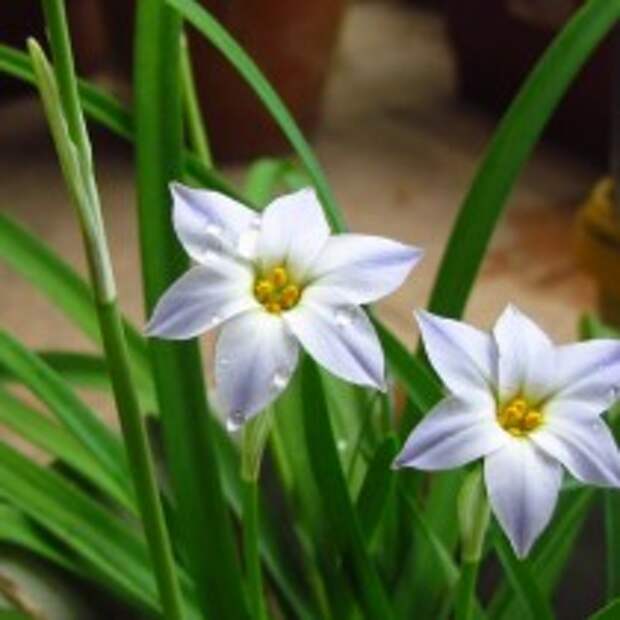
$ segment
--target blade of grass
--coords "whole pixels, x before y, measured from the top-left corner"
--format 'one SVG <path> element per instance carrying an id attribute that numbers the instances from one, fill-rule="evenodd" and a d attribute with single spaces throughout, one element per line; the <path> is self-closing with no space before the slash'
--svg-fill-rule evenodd
<path id="1" fill-rule="evenodd" d="M 529 76 L 498 127 L 458 215 L 445 250 L 428 307 L 434 313 L 457 318 L 462 314 L 492 235 L 497 224 L 510 191 L 549 118 L 578 72 L 597 45 L 615 24 L 620 14 L 620 0 L 589 0 L 575 14 L 566 26 L 561 30 Z"/>
<path id="2" fill-rule="evenodd" d="M 127 465 L 122 446 L 117 436 L 96 417 L 92 412 L 66 385 L 63 380 L 31 352 L 6 333 L 0 330 L 0 364 L 7 368 L 43 402 L 45 403 L 58 419 L 89 452 L 100 466 L 110 475 L 131 500 L 132 494 L 127 478 Z"/>
<path id="3" fill-rule="evenodd" d="M 51 456 L 59 459 L 71 467 L 82 476 L 119 503 L 123 507 L 131 512 L 136 512 L 135 504 L 129 500 L 125 490 L 119 487 L 116 481 L 104 471 L 84 447 L 61 427 L 54 423 L 40 412 L 29 407 L 20 400 L 0 387 L 0 423 L 8 428 L 33 445 L 38 447 Z"/>
<path id="4" fill-rule="evenodd" d="M 152 361 L 166 449 L 183 537 L 182 544 L 203 614 L 211 619 L 247 620 L 248 616 L 228 511 L 222 489 L 212 430 L 213 421 L 207 406 L 201 360 L 196 342 L 176 343 L 152 340 L 149 347 Z M 181 137 L 182 130 L 179 76 L 179 41 L 181 21 L 177 14 L 158 0 L 145 0 L 137 4 L 136 41 L 134 79 L 138 212 L 146 311 L 150 312 L 161 295 L 187 266 L 187 260 L 179 245 L 172 228 L 168 183 L 180 177 L 182 160 Z"/>
<path id="5" fill-rule="evenodd" d="M 530 620 L 551 620 L 555 617 L 549 604 L 540 589 L 532 571 L 529 560 L 518 560 L 504 535 L 496 530 L 493 535 L 494 546 L 506 574 L 514 589 L 519 596 L 523 609 L 528 613 Z"/>
<path id="6" fill-rule="evenodd" d="M 610 603 L 593 614 L 588 617 L 588 620 L 617 620 L 618 617 L 620 617 L 620 598 L 616 598 Z"/>
<path id="7" fill-rule="evenodd" d="M 57 256 L 51 249 L 4 213 L 0 213 L 0 257 L 18 273 L 38 289 L 91 339 L 99 345 L 101 339 L 91 289 L 72 267 Z M 141 335 L 125 320 L 124 325 L 133 361 L 133 367 L 140 384 L 144 387 L 152 385 L 145 343 Z"/>

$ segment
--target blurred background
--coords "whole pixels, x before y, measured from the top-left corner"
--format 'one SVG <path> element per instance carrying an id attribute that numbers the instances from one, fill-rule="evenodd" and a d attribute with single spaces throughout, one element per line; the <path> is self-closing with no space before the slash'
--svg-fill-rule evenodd
<path id="1" fill-rule="evenodd" d="M 416 340 L 410 309 L 425 304 L 451 225 L 498 119 L 526 75 L 558 29 L 582 2 L 578 0 L 383 0 L 290 2 L 286 0 L 205 0 L 209 6 L 254 57 L 311 138 L 353 230 L 390 236 L 426 248 L 426 259 L 400 291 L 381 305 L 380 313 L 411 347 Z M 612 45 L 605 41 L 569 92 L 511 196 L 507 213 L 497 232 L 467 312 L 468 319 L 486 328 L 509 301 L 531 314 L 560 342 L 575 338 L 577 319 L 604 298 L 607 317 L 613 316 L 609 278 L 597 274 L 603 293 L 575 251 L 575 228 L 579 210 L 610 165 Z M 30 88 L 0 75 L 0 207 L 40 235 L 74 265 L 84 270 L 81 244 L 39 104 Z M 287 155 L 286 144 L 252 95 L 209 46 L 189 34 L 200 98 L 217 161 L 232 180 L 240 182 L 249 160 L 262 154 Z M 142 316 L 134 208 L 132 154 L 129 146 L 93 126 L 97 170 L 123 307 L 141 325 Z M 68 0 L 79 72 L 130 101 L 131 48 L 133 3 L 126 0 Z M 45 348 L 91 348 L 60 314 L 1 263 L 0 326 L 12 331 L 28 345 Z M 26 36 L 44 37 L 38 0 L 0 3 L 0 42 L 23 47 Z M 568 618 L 583 618 L 604 585 L 588 576 L 588 564 L 571 568 L 581 586 L 561 592 Z M 582 543 L 597 552 L 595 533 Z"/>

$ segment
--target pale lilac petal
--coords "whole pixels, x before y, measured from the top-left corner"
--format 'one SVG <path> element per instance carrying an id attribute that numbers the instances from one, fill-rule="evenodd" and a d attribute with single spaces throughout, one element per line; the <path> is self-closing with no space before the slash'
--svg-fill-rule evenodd
<path id="1" fill-rule="evenodd" d="M 279 396 L 286 387 L 295 369 L 298 359 L 298 344 L 281 319 L 260 309 L 247 312 L 227 322 L 223 327 L 216 343 L 215 376 L 217 401 L 228 417 L 231 426 L 239 426 L 246 420 L 260 412 Z"/>
<path id="2" fill-rule="evenodd" d="M 240 239 L 245 232 L 258 225 L 259 219 L 256 213 L 235 200 L 215 191 L 191 188 L 178 183 L 172 183 L 170 187 L 173 198 L 173 222 L 176 233 L 186 251 L 195 261 L 203 263 L 211 257 L 225 251 L 235 253 Z"/>
<path id="3" fill-rule="evenodd" d="M 553 399 L 569 400 L 574 402 L 581 401 L 584 407 L 588 407 L 599 414 L 610 407 L 618 398 L 618 391 L 620 387 L 620 341 L 600 339 L 557 347 L 555 352 L 556 370 L 556 379 L 553 391 Z"/>
<path id="4" fill-rule="evenodd" d="M 226 320 L 257 305 L 251 293 L 253 275 L 248 267 L 228 258 L 220 257 L 211 267 L 197 266 L 190 269 L 165 292 L 158 302 L 146 328 L 147 336 L 176 340 L 189 339 L 217 326 Z"/>
<path id="5" fill-rule="evenodd" d="M 443 382 L 453 394 L 469 400 L 476 396 L 487 398 L 497 381 L 497 350 L 493 339 L 487 334 L 461 322 L 440 317 L 424 311 L 417 311 L 415 315 L 419 325 L 427 356 Z"/>
<path id="6" fill-rule="evenodd" d="M 488 496 L 491 507 L 500 525 L 508 537 L 517 556 L 522 557 L 526 556 L 534 543 L 551 519 L 557 500 L 562 478 L 562 469 L 560 464 L 548 456 L 527 439 L 513 439 L 501 449 L 486 457 L 484 463 L 484 473 Z"/>
<path id="7" fill-rule="evenodd" d="M 503 447 L 511 438 L 495 423 L 495 414 L 492 401 L 485 407 L 477 402 L 465 402 L 452 396 L 440 402 L 412 431 L 403 449 L 396 459 L 395 467 L 410 467 L 426 470 L 439 470 L 455 468 L 485 456 Z"/>
<path id="8" fill-rule="evenodd" d="M 388 239 L 374 236 L 351 234 L 340 234 L 329 238 L 310 269 L 308 277 L 312 282 L 312 286 L 324 288 L 328 292 L 333 290 L 353 304 L 365 304 L 386 296 L 398 288 L 422 256 L 423 250 Z"/>
<path id="9" fill-rule="evenodd" d="M 604 422 L 599 419 L 573 418 L 556 412 L 550 414 L 546 411 L 546 422 L 539 430 L 531 434 L 531 439 L 550 456 L 560 461 L 574 477 L 582 482 L 604 486 L 620 486 L 620 454 L 612 434 Z"/>
<path id="10" fill-rule="evenodd" d="M 513 306 L 508 306 L 498 320 L 493 331 L 499 353 L 499 391 L 501 400 L 506 400 L 520 394 L 532 401 L 536 401 L 548 393 L 549 387 L 553 384 L 554 362 L 554 348 L 552 343 L 544 332 L 529 318 Z"/>
<path id="11" fill-rule="evenodd" d="M 258 252 L 263 268 L 267 269 L 285 263 L 296 279 L 302 278 L 307 268 L 320 252 L 329 236 L 330 230 L 322 208 L 314 190 L 309 188 L 277 198 L 264 211 L 261 222 L 260 235 L 258 241 Z"/>
<path id="12" fill-rule="evenodd" d="M 384 355 L 374 328 L 364 311 L 358 307 L 349 305 L 320 305 L 309 300 L 304 293 L 303 301 L 297 307 L 283 315 L 285 320 L 304 348 L 316 361 L 338 377 L 356 384 L 368 386 L 385 390 L 384 365 Z"/>

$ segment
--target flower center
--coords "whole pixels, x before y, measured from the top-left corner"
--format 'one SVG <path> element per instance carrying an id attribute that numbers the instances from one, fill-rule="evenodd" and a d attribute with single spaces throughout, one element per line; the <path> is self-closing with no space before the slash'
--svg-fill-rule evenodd
<path id="1" fill-rule="evenodd" d="M 533 407 L 522 397 L 518 397 L 513 399 L 500 409 L 497 418 L 499 423 L 502 428 L 515 437 L 522 437 L 527 435 L 541 425 L 543 421 L 543 415 L 539 410 Z"/>
<path id="2" fill-rule="evenodd" d="M 267 311 L 273 314 L 279 314 L 283 311 L 289 310 L 297 304 L 301 295 L 301 289 L 296 283 L 292 281 L 287 270 L 284 266 L 276 266 L 265 274 L 261 275 L 255 280 L 254 289 L 255 298 L 262 304 Z"/>

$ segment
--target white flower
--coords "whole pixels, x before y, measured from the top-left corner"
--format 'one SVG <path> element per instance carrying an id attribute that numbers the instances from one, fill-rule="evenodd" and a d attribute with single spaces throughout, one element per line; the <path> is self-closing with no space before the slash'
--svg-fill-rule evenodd
<path id="1" fill-rule="evenodd" d="M 374 328 L 360 305 L 374 301 L 390 293 L 400 285 L 421 256 L 420 250 L 384 238 L 352 234 L 330 235 L 329 227 L 314 191 L 306 189 L 275 199 L 260 216 L 238 202 L 217 192 L 191 189 L 174 183 L 171 187 L 174 203 L 173 219 L 176 232 L 186 251 L 197 264 L 172 285 L 159 301 L 147 327 L 147 335 L 170 339 L 188 339 L 221 325 L 215 353 L 216 397 L 228 417 L 228 426 L 234 429 L 262 410 L 284 390 L 297 364 L 299 344 L 318 362 L 339 377 L 357 384 L 384 389 L 384 356 Z"/>
<path id="2" fill-rule="evenodd" d="M 598 340 L 555 347 L 545 333 L 528 318 L 513 307 L 508 307 L 500 317 L 491 336 L 463 323 L 420 312 L 417 316 L 429 360 L 451 393 L 415 428 L 395 462 L 395 466 L 434 470 L 454 468 L 483 457 L 485 485 L 492 510 L 520 558 L 525 556 L 550 519 L 557 501 L 564 468 L 582 482 L 605 486 L 620 486 L 620 454 L 610 431 L 599 416 L 615 402 L 620 381 L 620 341 Z"/>

